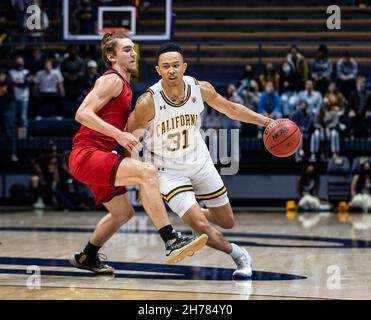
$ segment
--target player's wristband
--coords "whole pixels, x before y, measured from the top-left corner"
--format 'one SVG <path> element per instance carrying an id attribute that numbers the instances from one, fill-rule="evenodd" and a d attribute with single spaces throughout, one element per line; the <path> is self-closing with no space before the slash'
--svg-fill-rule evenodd
<path id="1" fill-rule="evenodd" d="M 273 121 L 275 121 L 273 119 L 269 118 L 265 121 L 265 122 L 263 126 L 266 127 Z"/>

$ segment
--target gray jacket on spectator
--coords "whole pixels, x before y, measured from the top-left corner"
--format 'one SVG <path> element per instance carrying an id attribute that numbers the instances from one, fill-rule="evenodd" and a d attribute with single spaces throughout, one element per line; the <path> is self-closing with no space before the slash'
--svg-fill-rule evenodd
<path id="1" fill-rule="evenodd" d="M 357 63 L 354 59 L 350 59 L 350 62 L 348 63 L 344 63 L 344 59 L 342 58 L 340 58 L 337 63 L 337 76 L 339 80 L 345 80 L 344 77 L 345 76 L 349 77 L 351 79 L 355 79 L 357 76 L 358 68 Z"/>
<path id="2" fill-rule="evenodd" d="M 328 110 L 327 111 L 324 107 L 315 115 L 314 122 L 314 127 L 317 129 L 324 128 L 335 129 L 338 127 L 339 123 L 339 117 L 336 111 L 332 109 Z"/>
<path id="3" fill-rule="evenodd" d="M 332 68 L 332 62 L 331 60 L 327 58 L 325 59 L 321 59 L 317 58 L 312 62 L 311 67 L 311 76 L 313 79 L 317 77 L 327 78 L 331 78 Z"/>

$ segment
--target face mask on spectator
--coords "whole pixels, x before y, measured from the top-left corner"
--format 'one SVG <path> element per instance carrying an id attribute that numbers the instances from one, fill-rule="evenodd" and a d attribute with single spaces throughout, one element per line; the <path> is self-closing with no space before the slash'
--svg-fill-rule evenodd
<path id="1" fill-rule="evenodd" d="M 288 74 L 291 70 L 290 66 L 285 65 L 285 67 L 284 65 L 282 69 L 283 71 L 283 72 L 287 74 L 287 72 Z"/>
<path id="2" fill-rule="evenodd" d="M 24 64 L 20 63 L 16 63 L 15 65 L 16 69 L 21 70 L 23 68 Z"/>

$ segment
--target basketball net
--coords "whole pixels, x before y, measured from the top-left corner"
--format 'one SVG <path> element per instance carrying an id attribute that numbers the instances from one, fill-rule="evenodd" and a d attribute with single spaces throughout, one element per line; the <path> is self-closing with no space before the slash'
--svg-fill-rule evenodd
<path id="1" fill-rule="evenodd" d="M 104 34 L 109 32 L 112 33 L 123 33 L 127 34 L 129 31 L 129 29 L 125 28 L 115 28 L 109 27 L 107 28 L 103 28 L 98 31 L 99 36 L 100 35 L 104 35 Z"/>

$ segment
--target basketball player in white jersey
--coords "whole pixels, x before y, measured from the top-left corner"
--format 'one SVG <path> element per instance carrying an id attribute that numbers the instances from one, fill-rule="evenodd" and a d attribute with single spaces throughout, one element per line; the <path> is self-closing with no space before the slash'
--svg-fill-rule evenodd
<path id="1" fill-rule="evenodd" d="M 184 76 L 187 66 L 183 59 L 182 49 L 177 45 L 170 42 L 160 47 L 157 53 L 158 63 L 156 70 L 162 79 L 150 88 L 138 98 L 135 108 L 128 121 L 127 130 L 135 135 L 143 135 L 143 131 L 137 129 L 141 128 L 146 129 L 148 137 L 146 142 L 145 161 L 151 161 L 158 170 L 161 194 L 171 210 L 178 214 L 197 234 L 206 233 L 209 238 L 207 245 L 211 247 L 222 251 L 231 256 L 237 267 L 233 274 L 233 278 L 250 278 L 252 273 L 251 258 L 246 250 L 227 240 L 220 231 L 209 223 L 213 223 L 225 229 L 231 229 L 234 224 L 233 213 L 224 184 L 212 161 L 207 147 L 200 133 L 201 120 L 200 115 L 204 108 L 204 101 L 211 107 L 232 119 L 263 126 L 267 126 L 272 120 L 245 107 L 227 100 L 216 92 L 210 83 L 197 80 L 189 76 Z M 196 200 L 203 200 L 208 209 L 202 209 Z"/>

